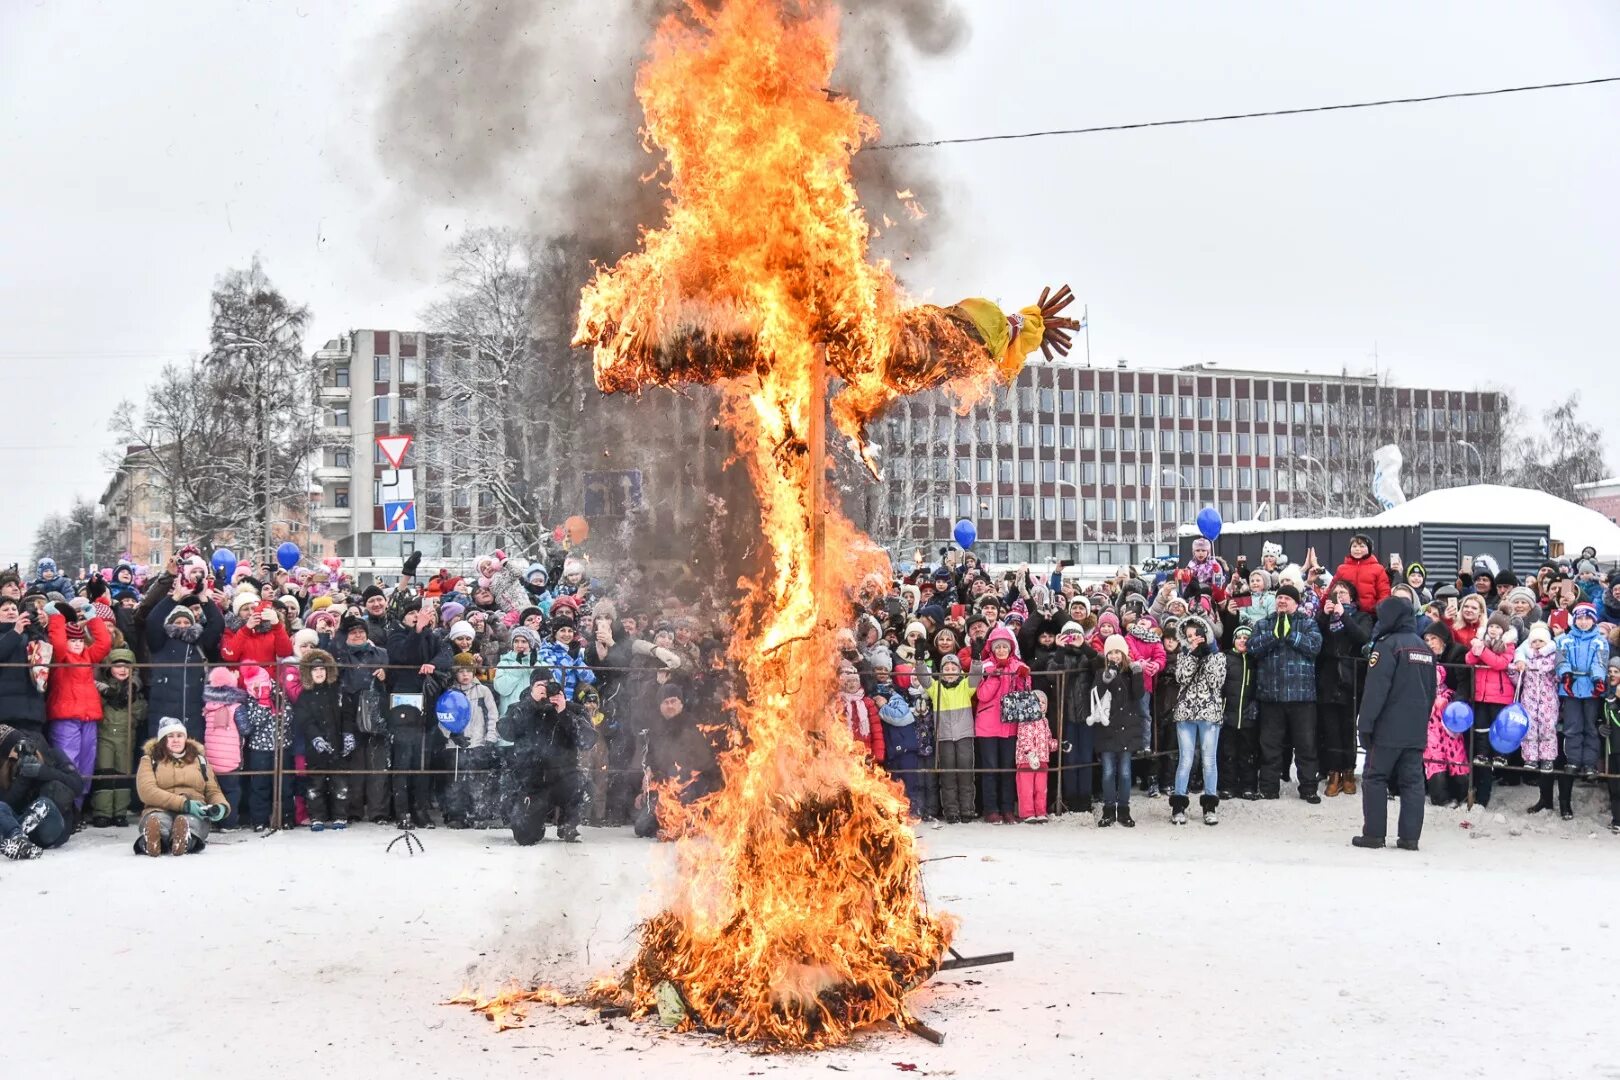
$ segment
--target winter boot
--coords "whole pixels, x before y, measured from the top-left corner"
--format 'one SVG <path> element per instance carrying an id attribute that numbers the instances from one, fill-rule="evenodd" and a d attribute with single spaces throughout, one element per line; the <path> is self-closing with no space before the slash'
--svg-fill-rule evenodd
<path id="1" fill-rule="evenodd" d="M 1398 839 L 1396 847 L 1402 850 L 1413 851 L 1419 850 L 1418 840 Z"/>
<path id="2" fill-rule="evenodd" d="M 1171 813 L 1170 818 L 1173 825 L 1185 825 L 1187 821 L 1186 811 L 1189 804 L 1189 797 L 1180 795 L 1170 795 L 1169 800 Z"/>
<path id="3" fill-rule="evenodd" d="M 190 832 L 189 817 L 184 814 L 176 815 L 172 828 L 170 850 L 171 855 L 176 856 L 187 854 L 190 850 Z"/>
<path id="4" fill-rule="evenodd" d="M 577 828 L 572 826 L 564 826 L 559 829 L 559 839 L 567 843 L 580 843 L 581 841 Z"/>
<path id="5" fill-rule="evenodd" d="M 348 822 L 346 819 L 341 818 L 330 823 L 330 828 L 337 830 L 343 830 L 347 828 Z"/>
<path id="6" fill-rule="evenodd" d="M 0 842 L 0 855 L 7 859 L 20 861 L 40 858 L 44 851 L 36 845 L 23 834 L 19 833 Z"/>
<path id="7" fill-rule="evenodd" d="M 37 798 L 30 805 L 25 815 L 20 822 L 21 831 L 25 836 L 30 834 L 42 824 L 52 808 L 52 804 L 43 798 Z"/>
<path id="8" fill-rule="evenodd" d="M 1217 796 L 1205 795 L 1200 798 L 1200 803 L 1203 814 L 1203 820 L 1206 825 L 1212 826 L 1218 824 L 1217 810 L 1220 800 Z"/>
<path id="9" fill-rule="evenodd" d="M 1324 793 L 1326 797 L 1337 797 L 1341 792 L 1341 774 L 1336 771 L 1329 773 Z"/>
<path id="10" fill-rule="evenodd" d="M 1381 849 L 1385 847 L 1385 842 L 1384 838 L 1369 837 L 1363 834 L 1358 834 L 1352 838 L 1351 842 L 1353 846 L 1366 849 Z"/>
<path id="11" fill-rule="evenodd" d="M 1098 823 L 1098 827 L 1109 827 L 1115 824 L 1116 816 L 1116 812 L 1115 807 L 1112 803 L 1103 805 L 1101 817 Z"/>
<path id="12" fill-rule="evenodd" d="M 1340 776 L 1341 784 L 1341 792 L 1343 795 L 1350 796 L 1356 795 L 1358 790 L 1356 778 L 1354 770 L 1342 772 Z"/>
<path id="13" fill-rule="evenodd" d="M 142 839 L 144 843 L 144 850 L 147 855 L 158 858 L 163 852 L 163 845 L 161 831 L 161 823 L 157 816 L 154 814 L 147 817 L 142 827 Z"/>
<path id="14" fill-rule="evenodd" d="M 1128 804 L 1121 804 L 1118 808 L 1117 814 L 1119 823 L 1122 827 L 1129 828 L 1134 828 L 1135 824 L 1130 812 L 1130 808 Z"/>
<path id="15" fill-rule="evenodd" d="M 326 826 L 324 822 L 320 820 L 311 820 L 309 823 L 309 828 L 311 832 L 321 832 L 325 830 Z"/>

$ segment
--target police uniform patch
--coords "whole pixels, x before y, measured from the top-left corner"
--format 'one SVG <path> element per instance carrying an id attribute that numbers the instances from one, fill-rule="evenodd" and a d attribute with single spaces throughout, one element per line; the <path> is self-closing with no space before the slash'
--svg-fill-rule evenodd
<path id="1" fill-rule="evenodd" d="M 1377 650 L 1371 653 L 1369 660 L 1369 667 L 1376 667 L 1379 661 L 1380 654 Z"/>

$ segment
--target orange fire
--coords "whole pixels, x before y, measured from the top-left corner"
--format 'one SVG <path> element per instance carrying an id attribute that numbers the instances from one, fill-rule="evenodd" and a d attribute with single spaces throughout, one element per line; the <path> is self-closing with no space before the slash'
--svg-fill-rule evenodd
<path id="1" fill-rule="evenodd" d="M 852 100 L 828 91 L 836 59 L 838 8 L 818 0 L 692 0 L 660 26 L 637 80 L 647 139 L 666 156 L 667 222 L 645 233 L 639 250 L 599 272 L 583 293 L 575 344 L 593 344 L 596 382 L 607 392 L 697 381 L 723 385 L 723 415 L 756 488 L 771 559 L 759 576 L 746 580 L 730 649 L 747 689 L 735 705 L 740 735 L 721 759 L 724 787 L 688 805 L 661 799 L 660 825 L 677 840 L 678 887 L 666 910 L 641 926 L 639 954 L 615 987 L 597 986 L 574 1000 L 621 1005 L 640 1016 L 676 991 L 689 1026 L 779 1047 L 820 1047 L 842 1043 L 864 1025 L 907 1020 L 906 996 L 932 974 L 951 939 L 954 920 L 929 910 L 920 883 L 917 846 L 902 789 L 868 762 L 834 712 L 833 633 L 856 585 L 870 571 L 888 575 L 887 559 L 823 495 L 828 460 L 820 437 L 828 409 L 838 432 L 864 451 L 864 426 L 899 395 L 939 385 L 1015 375 L 1030 347 L 1050 343 L 1060 302 L 1007 319 L 986 301 L 970 309 L 907 305 L 888 263 L 867 261 L 870 228 L 850 178 L 851 156 L 878 131 Z M 471 1003 L 501 1024 L 529 997 L 521 991 Z M 983 325 L 999 331 L 999 347 L 987 351 Z"/>

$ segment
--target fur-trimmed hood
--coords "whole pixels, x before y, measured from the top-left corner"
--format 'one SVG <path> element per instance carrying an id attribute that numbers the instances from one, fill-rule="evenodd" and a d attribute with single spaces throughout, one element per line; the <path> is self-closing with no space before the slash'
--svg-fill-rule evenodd
<path id="1" fill-rule="evenodd" d="M 310 648 L 299 661 L 299 675 L 301 688 L 308 690 L 315 685 L 313 675 L 316 668 L 326 668 L 326 685 L 336 688 L 338 677 L 338 669 L 334 657 L 323 649 Z"/>

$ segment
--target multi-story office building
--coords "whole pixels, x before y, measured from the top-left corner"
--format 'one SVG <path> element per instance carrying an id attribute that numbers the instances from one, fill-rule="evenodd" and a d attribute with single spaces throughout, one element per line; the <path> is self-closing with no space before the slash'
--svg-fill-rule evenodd
<path id="1" fill-rule="evenodd" d="M 1369 376 L 1223 370 L 1208 364 L 1173 370 L 1089 367 L 1066 363 L 1030 363 L 1015 382 L 963 414 L 938 393 L 898 403 L 875 431 L 888 453 L 887 481 L 868 496 L 868 520 L 876 537 L 906 558 L 914 547 L 936 548 L 950 538 L 953 521 L 968 518 L 977 523 L 979 552 L 995 562 L 1044 562 L 1052 558 L 1107 564 L 1135 561 L 1172 548 L 1177 525 L 1192 521 L 1203 506 L 1214 506 L 1226 521 L 1257 517 L 1354 516 L 1377 511 L 1371 495 L 1373 449 L 1394 443 L 1406 459 L 1401 481 L 1408 495 L 1500 474 L 1502 396 L 1493 392 L 1396 387 Z"/>

